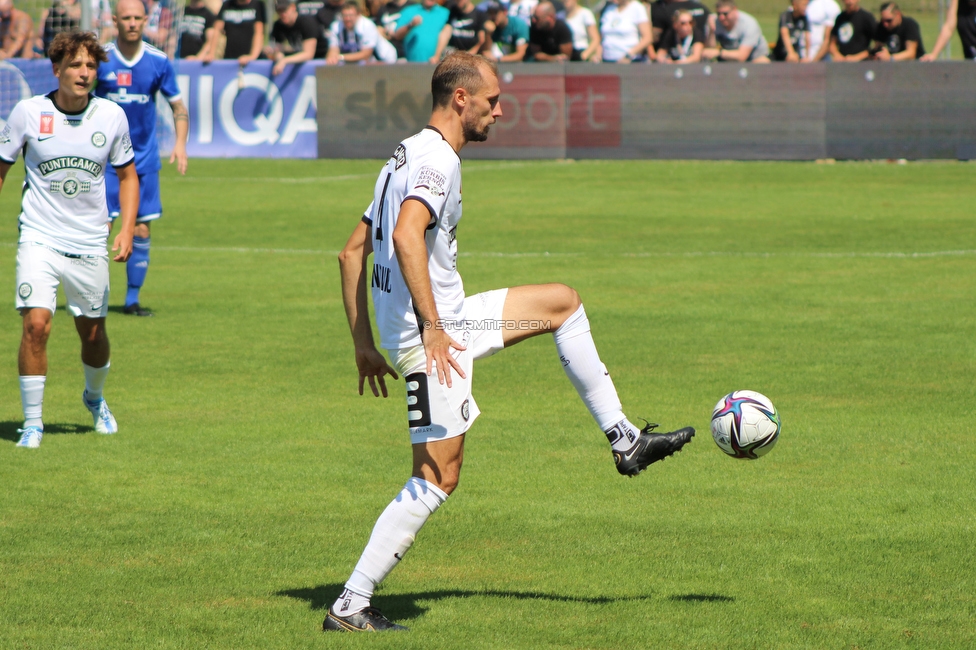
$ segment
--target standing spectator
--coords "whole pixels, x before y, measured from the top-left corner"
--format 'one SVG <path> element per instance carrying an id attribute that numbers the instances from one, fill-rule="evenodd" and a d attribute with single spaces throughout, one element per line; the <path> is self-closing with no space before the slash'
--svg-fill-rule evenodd
<path id="1" fill-rule="evenodd" d="M 338 15 L 340 5 L 329 4 L 322 0 L 297 0 L 295 4 L 299 16 L 315 18 L 317 28 L 316 37 L 316 52 L 322 55 L 317 54 L 315 58 L 324 58 L 329 50 L 328 31 L 333 21 Z M 332 7 L 336 7 L 333 12 Z"/>
<path id="2" fill-rule="evenodd" d="M 859 7 L 859 0 L 844 0 L 845 9 L 838 17 L 831 33 L 830 52 L 833 61 L 861 61 L 867 59 L 870 55 L 870 44 L 877 29 L 877 23 L 871 13 Z"/>
<path id="3" fill-rule="evenodd" d="M 918 23 L 912 18 L 903 16 L 897 4 L 893 2 L 886 2 L 880 6 L 880 20 L 874 39 L 878 45 L 878 49 L 874 56 L 876 60 L 891 61 L 901 61 L 918 59 L 924 56 L 925 52 Z"/>
<path id="4" fill-rule="evenodd" d="M 442 33 L 442 39 L 445 34 L 449 34 L 448 46 L 453 49 L 466 51 L 473 54 L 477 54 L 481 52 L 487 40 L 485 25 L 487 18 L 486 14 L 476 8 L 472 0 L 458 0 L 450 9 L 450 18 Z"/>
<path id="5" fill-rule="evenodd" d="M 309 11 L 316 6 L 320 6 L 315 15 L 318 21 L 322 26 L 327 37 L 333 24 L 341 18 L 341 12 L 344 0 L 329 0 L 323 3 L 321 0 L 303 0 L 298 4 L 300 15 L 305 15 L 301 7 L 305 7 L 305 12 Z"/>
<path id="6" fill-rule="evenodd" d="M 650 5 L 651 13 L 652 41 L 656 51 L 664 34 L 672 29 L 675 13 L 680 10 L 690 11 L 695 21 L 695 26 L 705 39 L 709 38 L 714 21 L 710 11 L 704 4 L 695 0 L 657 0 Z"/>
<path id="7" fill-rule="evenodd" d="M 489 50 L 486 54 L 487 58 L 502 62 L 523 62 L 528 48 L 529 26 L 517 16 L 509 16 L 505 7 L 493 2 L 488 5 L 487 13 L 489 20 L 488 27 L 490 32 Z"/>
<path id="8" fill-rule="evenodd" d="M 807 21 L 810 27 L 810 46 L 808 58 L 804 59 L 805 62 L 813 62 L 828 59 L 829 55 L 830 34 L 837 17 L 841 11 L 840 7 L 835 0 L 810 0 L 806 12 Z"/>
<path id="9" fill-rule="evenodd" d="M 780 15 L 778 40 L 773 50 L 772 59 L 776 61 L 799 62 L 809 58 L 811 34 L 806 12 L 808 5 L 808 0 L 792 0 L 792 9 L 787 9 Z"/>
<path id="10" fill-rule="evenodd" d="M 268 45 L 265 49 L 265 56 L 274 61 L 271 75 L 276 76 L 282 73 L 287 65 L 302 63 L 317 58 L 325 58 L 326 52 L 317 52 L 319 26 L 317 20 L 310 16 L 300 16 L 294 0 L 279 0 L 276 6 L 277 19 L 273 25 Z"/>
<path id="11" fill-rule="evenodd" d="M 185 8 L 179 27 L 179 35 L 180 41 L 179 45 L 178 58 L 189 60 L 199 60 L 206 45 L 211 41 L 216 17 L 205 4 L 204 0 L 192 0 Z"/>
<path id="12" fill-rule="evenodd" d="M 265 5 L 263 0 L 225 0 L 218 14 L 213 33 L 214 42 L 208 44 L 207 52 L 202 60 L 208 62 L 213 60 L 216 50 L 216 39 L 222 34 L 226 34 L 226 42 L 223 59 L 236 59 L 242 67 L 255 60 L 260 56 L 264 43 L 264 31 L 267 20 Z"/>
<path id="13" fill-rule="evenodd" d="M 604 62 L 620 63 L 643 62 L 648 60 L 648 55 L 654 57 L 650 22 L 644 5 L 637 0 L 617 0 L 617 4 L 605 6 L 601 16 L 600 29 Z"/>
<path id="14" fill-rule="evenodd" d="M 31 58 L 33 51 L 31 40 L 33 29 L 33 21 L 27 13 L 16 9 L 13 5 L 13 0 L 0 0 L 0 59 L 20 57 Z"/>
<path id="15" fill-rule="evenodd" d="M 334 21 L 330 31 L 330 48 L 325 62 L 334 65 L 341 62 L 350 63 L 368 63 L 374 58 L 385 63 L 395 63 L 397 59 L 395 48 L 381 36 L 375 24 L 361 14 L 357 0 L 346 0 L 343 4 L 339 20 Z"/>
<path id="16" fill-rule="evenodd" d="M 966 59 L 976 59 L 976 0 L 949 0 L 945 22 L 942 27 L 932 52 L 923 56 L 922 61 L 935 61 L 951 39 L 953 30 L 957 30 L 963 49 L 963 54 Z"/>
<path id="17" fill-rule="evenodd" d="M 573 53 L 572 60 L 599 62 L 602 58 L 602 51 L 600 35 L 593 12 L 589 8 L 579 6 L 578 0 L 566 0 L 565 4 L 566 10 L 566 16 L 565 21 L 573 33 Z"/>
<path id="18" fill-rule="evenodd" d="M 509 5 L 509 16 L 513 16 L 521 18 L 527 24 L 531 24 L 531 18 L 534 14 L 535 8 L 539 4 L 539 0 L 513 0 Z"/>
<path id="19" fill-rule="evenodd" d="M 145 0 L 146 13 L 147 17 L 143 33 L 143 39 L 161 51 L 172 53 L 168 46 L 172 23 L 172 13 L 166 4 L 160 0 Z"/>
<path id="20" fill-rule="evenodd" d="M 700 63 L 705 44 L 703 36 L 698 27 L 690 10 L 679 10 L 674 13 L 673 26 L 662 36 L 660 44 L 657 50 L 656 59 L 658 63 Z"/>
<path id="21" fill-rule="evenodd" d="M 769 63 L 769 48 L 757 20 L 748 13 L 738 10 L 734 0 L 718 0 L 716 7 L 717 22 L 713 41 L 710 47 L 705 49 L 703 57 L 723 61 Z"/>
<path id="22" fill-rule="evenodd" d="M 407 61 L 436 64 L 440 59 L 447 42 L 440 43 L 440 35 L 450 16 L 449 10 L 437 4 L 436 0 L 422 0 L 420 4 L 410 5 L 404 8 L 396 25 L 395 39 L 402 40 Z"/>
<path id="23" fill-rule="evenodd" d="M 529 52 L 530 60 L 542 62 L 563 62 L 572 60 L 573 54 L 573 35 L 568 25 L 562 20 L 557 18 L 555 6 L 547 0 L 543 0 L 537 4 L 533 12 L 529 40 Z"/>
<path id="24" fill-rule="evenodd" d="M 396 48 L 398 59 L 402 59 L 406 57 L 404 46 L 402 39 L 396 39 L 396 25 L 401 15 L 403 10 L 411 0 L 390 0 L 384 3 L 380 0 L 377 0 L 376 5 L 372 12 L 372 19 L 379 29 L 381 35 L 389 41 Z"/>
<path id="25" fill-rule="evenodd" d="M 79 31 L 81 26 L 81 8 L 76 0 L 54 0 L 52 6 L 42 12 L 39 23 L 38 47 L 34 47 L 44 58 L 48 57 L 50 46 L 57 34 L 64 32 L 72 32 Z"/>

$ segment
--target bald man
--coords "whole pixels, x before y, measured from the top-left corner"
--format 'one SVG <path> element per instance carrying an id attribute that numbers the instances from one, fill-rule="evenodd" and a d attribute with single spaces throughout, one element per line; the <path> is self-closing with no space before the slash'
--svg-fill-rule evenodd
<path id="1" fill-rule="evenodd" d="M 163 52 L 143 41 L 143 32 L 146 25 L 146 13 L 142 0 L 119 0 L 114 17 L 118 35 L 117 40 L 106 47 L 108 61 L 99 68 L 96 95 L 117 102 L 124 110 L 129 122 L 140 185 L 140 199 L 132 255 L 127 263 L 127 290 L 124 307 L 124 314 L 139 316 L 152 316 L 153 312 L 140 306 L 140 292 L 148 270 L 150 242 L 150 223 L 162 216 L 158 174 L 161 167 L 155 128 L 156 116 L 155 96 L 158 90 L 165 96 L 173 111 L 176 135 L 170 163 L 176 163 L 179 174 L 185 174 L 187 164 L 186 145 L 188 130 L 188 113 L 181 98 L 174 68 Z M 110 217 L 114 220 L 119 214 L 118 179 L 110 168 L 106 174 L 106 190 Z"/>

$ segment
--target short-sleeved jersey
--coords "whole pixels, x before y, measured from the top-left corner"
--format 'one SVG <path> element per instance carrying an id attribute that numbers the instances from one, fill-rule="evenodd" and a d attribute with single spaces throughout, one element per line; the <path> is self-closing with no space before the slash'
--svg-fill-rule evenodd
<path id="1" fill-rule="evenodd" d="M 335 20 L 330 29 L 330 43 L 338 48 L 341 54 L 356 53 L 368 48 L 373 50 L 374 59 L 388 63 L 396 63 L 397 55 L 395 48 L 384 38 L 380 35 L 377 27 L 372 21 L 363 16 L 359 16 L 352 30 L 347 30 L 341 18 Z"/>
<path id="2" fill-rule="evenodd" d="M 216 17 L 206 6 L 195 7 L 187 5 L 179 24 L 179 58 L 184 58 L 196 55 L 201 51 L 206 42 L 206 31 L 213 28 Z"/>
<path id="3" fill-rule="evenodd" d="M 131 61 L 124 58 L 113 42 L 105 47 L 109 60 L 98 67 L 98 83 L 95 90 L 96 95 L 110 100 L 121 106 L 126 115 L 136 156 L 136 170 L 140 175 L 160 170 L 161 166 L 156 134 L 156 112 L 155 97 L 158 90 L 171 102 L 181 99 L 174 69 L 164 53 L 147 43 L 143 42 L 137 55 Z"/>
<path id="4" fill-rule="evenodd" d="M 0 133 L 0 160 L 12 165 L 22 150 L 24 154 L 25 178 L 20 219 L 20 241 L 41 243 L 59 251 L 76 254 L 104 254 L 108 233 L 104 175 L 106 166 L 122 167 L 134 160 L 126 115 L 117 104 L 91 95 L 87 107 L 80 113 L 63 112 L 55 103 L 53 93 L 24 100 L 15 106 L 4 129 Z"/>
<path id="5" fill-rule="evenodd" d="M 485 32 L 485 24 L 488 20 L 488 15 L 474 7 L 465 14 L 456 4 L 450 7 L 450 14 L 449 23 L 452 28 L 449 46 L 459 50 L 469 50 L 477 45 L 479 33 Z"/>
<path id="6" fill-rule="evenodd" d="M 811 30 L 810 57 L 816 55 L 820 50 L 825 38 L 829 39 L 830 30 L 841 11 L 839 6 L 835 0 L 811 0 L 807 7 L 806 16 Z"/>
<path id="7" fill-rule="evenodd" d="M 462 215 L 460 157 L 434 127 L 428 127 L 419 133 L 401 142 L 381 172 L 375 185 L 373 203 L 363 220 L 370 225 L 374 260 L 372 279 L 372 294 L 382 346 L 386 350 L 407 348 L 422 344 L 421 332 L 411 296 L 400 270 L 392 237 L 402 205 L 408 199 L 417 200 L 426 206 L 430 214 L 430 222 L 426 234 L 430 282 L 439 317 L 446 322 L 463 319 L 464 287 L 456 266 L 457 254 L 456 229 Z"/>
<path id="8" fill-rule="evenodd" d="M 786 60 L 787 53 L 785 44 L 782 37 L 782 29 L 786 29 L 789 36 L 789 41 L 794 50 L 802 60 L 810 56 L 806 51 L 806 35 L 811 29 L 806 15 L 795 16 L 793 9 L 787 9 L 780 14 L 778 26 L 778 38 L 773 51 L 773 59 L 780 61 Z"/>
<path id="9" fill-rule="evenodd" d="M 831 37 L 836 37 L 838 49 L 841 55 L 848 56 L 861 53 L 869 49 L 870 43 L 877 29 L 877 22 L 871 13 L 863 9 L 859 9 L 854 12 L 842 12 L 837 18 L 831 33 Z"/>
<path id="10" fill-rule="evenodd" d="M 252 47 L 256 23 L 267 24 L 267 10 L 264 2 L 257 0 L 251 0 L 241 3 L 236 0 L 227 0 L 223 4 L 218 14 L 217 19 L 224 22 L 224 32 L 226 36 L 224 59 L 236 59 L 241 56 L 249 54 Z"/>
<path id="11" fill-rule="evenodd" d="M 411 27 L 403 40 L 405 54 L 408 61 L 426 63 L 436 52 L 440 32 L 450 17 L 449 9 L 439 5 L 435 5 L 428 10 L 421 4 L 405 6 L 395 26 L 399 29 L 409 24 L 415 17 L 420 16 L 422 20 L 421 24 Z"/>

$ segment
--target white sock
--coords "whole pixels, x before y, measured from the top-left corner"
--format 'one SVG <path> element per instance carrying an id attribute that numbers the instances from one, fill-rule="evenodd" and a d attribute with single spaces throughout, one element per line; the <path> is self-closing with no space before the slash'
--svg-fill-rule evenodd
<path id="1" fill-rule="evenodd" d="M 434 485 L 420 478 L 410 477 L 403 489 L 378 518 L 366 547 L 345 587 L 345 591 L 333 605 L 333 612 L 342 616 L 352 615 L 368 606 L 375 587 L 381 582 L 403 557 L 414 541 L 415 537 L 430 515 L 447 499 L 448 495 Z"/>
<path id="2" fill-rule="evenodd" d="M 607 436 L 614 450 L 627 451 L 636 440 L 639 430 L 626 419 L 614 385 L 605 366 L 601 361 L 591 334 L 589 321 L 581 304 L 577 311 L 564 322 L 553 334 L 556 348 L 565 372 L 594 419 Z"/>
<path id="3" fill-rule="evenodd" d="M 96 368 L 83 363 L 87 397 L 88 401 L 95 402 L 102 399 L 103 390 L 110 366 L 110 362 L 101 368 Z"/>
<path id="4" fill-rule="evenodd" d="M 24 417 L 24 427 L 36 426 L 43 429 L 42 418 L 42 407 L 46 376 L 42 375 L 34 375 L 32 376 L 20 376 L 19 379 Z"/>

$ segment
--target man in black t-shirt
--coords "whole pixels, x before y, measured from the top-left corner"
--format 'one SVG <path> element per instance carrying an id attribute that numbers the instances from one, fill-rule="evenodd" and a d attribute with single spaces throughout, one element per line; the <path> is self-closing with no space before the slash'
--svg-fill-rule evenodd
<path id="1" fill-rule="evenodd" d="M 650 15 L 652 30 L 652 42 L 656 51 L 660 43 L 663 34 L 672 29 L 675 14 L 678 10 L 691 12 L 695 23 L 695 27 L 706 40 L 710 31 L 709 18 L 711 14 L 708 8 L 703 4 L 694 0 L 658 0 L 650 4 Z"/>
<path id="2" fill-rule="evenodd" d="M 573 50 L 573 35 L 571 30 L 565 22 L 557 18 L 555 6 L 550 2 L 544 0 L 535 7 L 531 19 L 528 52 L 526 59 L 542 62 L 561 61 L 571 60 L 580 53 Z"/>
<path id="3" fill-rule="evenodd" d="M 273 25 L 268 45 L 265 49 L 265 56 L 275 62 L 271 72 L 273 76 L 281 74 L 286 65 L 302 63 L 315 58 L 324 58 L 326 52 L 317 53 L 319 26 L 315 18 L 310 16 L 300 16 L 294 0 L 277 0 L 276 11 L 279 17 Z"/>
<path id="4" fill-rule="evenodd" d="M 870 55 L 870 44 L 877 29 L 877 23 L 872 14 L 859 6 L 859 0 L 844 0 L 845 9 L 837 18 L 831 31 L 830 53 L 833 61 L 861 61 L 867 59 Z"/>
<path id="5" fill-rule="evenodd" d="M 381 35 L 393 44 L 397 51 L 398 59 L 406 59 L 406 54 L 404 48 L 403 39 L 395 39 L 396 25 L 401 15 L 403 8 L 410 4 L 414 4 L 409 0 L 390 0 L 389 2 L 381 3 L 374 11 L 372 17 L 374 22 L 380 30 Z"/>
<path id="6" fill-rule="evenodd" d="M 480 54 L 487 38 L 485 27 L 487 20 L 487 14 L 477 9 L 471 0 L 459 0 L 453 6 L 449 6 L 450 16 L 442 34 L 449 31 L 450 35 L 448 46 L 457 50 L 463 50 L 473 54 Z"/>
<path id="7" fill-rule="evenodd" d="M 195 60 L 201 58 L 203 48 L 211 41 L 212 32 L 216 19 L 215 15 L 207 7 L 203 0 L 192 0 L 185 8 L 179 26 L 179 46 L 178 59 Z"/>
<path id="8" fill-rule="evenodd" d="M 913 60 L 921 58 L 925 52 L 918 23 L 910 17 L 903 16 L 897 4 L 893 2 L 886 2 L 880 6 L 880 21 L 874 38 L 877 44 L 875 50 L 874 59 L 888 61 L 898 61 Z"/>
<path id="9" fill-rule="evenodd" d="M 787 9 L 779 17 L 779 37 L 770 57 L 775 61 L 798 62 L 808 57 L 810 47 L 811 29 L 805 12 L 810 0 L 793 0 L 791 9 Z"/>
<path id="10" fill-rule="evenodd" d="M 950 41 L 954 31 L 958 31 L 963 50 L 963 56 L 967 59 L 976 59 L 976 0 L 949 0 L 946 12 L 946 17 L 932 52 L 922 56 L 922 61 L 934 61 Z"/>
<path id="11" fill-rule="evenodd" d="M 223 59 L 236 59 L 242 67 L 258 58 L 264 45 L 264 30 L 267 19 L 266 10 L 263 0 L 227 0 L 222 6 L 215 22 L 211 41 L 208 45 L 206 54 L 201 57 L 206 63 L 213 60 L 216 47 L 216 40 L 222 32 L 226 35 L 226 44 Z"/>

